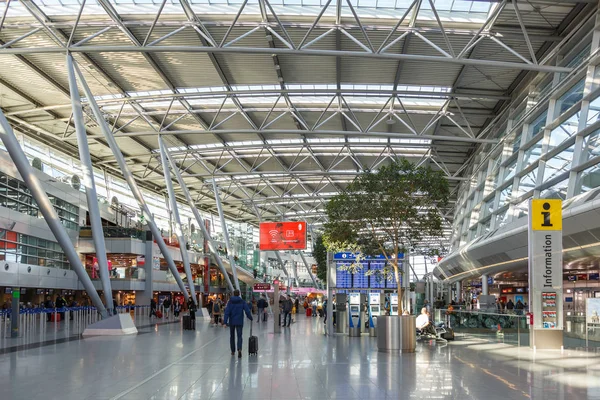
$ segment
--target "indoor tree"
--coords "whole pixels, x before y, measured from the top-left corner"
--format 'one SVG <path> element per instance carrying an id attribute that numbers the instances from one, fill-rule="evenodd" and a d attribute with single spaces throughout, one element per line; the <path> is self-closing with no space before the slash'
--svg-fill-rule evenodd
<path id="1" fill-rule="evenodd" d="M 329 251 L 350 251 L 356 254 L 356 261 L 347 267 L 352 272 L 361 267 L 361 260 L 367 255 L 383 255 L 387 261 L 384 269 L 368 271 L 372 275 L 381 275 L 377 277 L 397 282 L 399 298 L 401 298 L 399 261 L 397 255 L 404 252 L 408 247 L 418 245 L 424 238 L 441 237 L 443 219 L 439 210 L 447 205 L 449 194 L 449 184 L 442 172 L 433 170 L 428 166 L 418 166 L 405 159 L 401 159 L 374 171 L 367 171 L 357 176 L 344 191 L 330 199 L 326 206 L 328 221 L 324 227 L 323 240 Z"/>
<path id="2" fill-rule="evenodd" d="M 314 246 L 313 251 L 313 255 L 315 259 L 317 266 L 317 277 L 323 282 L 327 282 L 327 250 L 325 246 L 323 241 L 323 237 L 320 235 L 316 237 Z"/>

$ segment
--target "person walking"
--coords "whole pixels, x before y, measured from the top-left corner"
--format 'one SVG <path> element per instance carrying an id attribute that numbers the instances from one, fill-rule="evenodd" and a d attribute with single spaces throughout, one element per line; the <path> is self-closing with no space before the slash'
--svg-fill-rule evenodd
<path id="1" fill-rule="evenodd" d="M 65 300 L 60 293 L 59 295 L 57 295 L 55 302 L 55 307 L 58 309 L 63 309 L 66 305 L 67 304 Z M 65 314 L 64 310 L 60 312 L 59 313 L 61 322 L 62 320 L 63 322 L 65 318 Z"/>
<path id="2" fill-rule="evenodd" d="M 149 318 L 151 319 L 152 316 L 154 316 L 156 317 L 157 304 L 153 297 L 150 303 L 150 311 Z"/>
<path id="3" fill-rule="evenodd" d="M 286 325 L 288 328 L 292 323 L 292 308 L 294 307 L 294 303 L 292 303 L 292 298 L 291 300 L 288 296 L 287 298 L 283 299 L 283 325 L 282 325 L 285 329 Z"/>
<path id="4" fill-rule="evenodd" d="M 312 316 L 315 317 L 317 316 L 317 304 L 318 304 L 316 299 L 314 299 L 311 304 L 312 308 Z"/>
<path id="5" fill-rule="evenodd" d="M 181 311 L 181 308 L 182 306 L 178 299 L 176 299 L 174 305 L 174 314 L 175 318 L 178 318 Z"/>
<path id="6" fill-rule="evenodd" d="M 221 321 L 221 316 L 223 304 L 219 298 L 216 298 L 213 304 L 212 311 L 214 317 L 214 321 L 215 325 L 218 325 Z"/>
<path id="7" fill-rule="evenodd" d="M 194 327 L 195 330 L 195 324 L 197 307 L 192 298 L 190 297 L 187 304 L 189 313 L 190 313 L 190 318 L 192 322 L 192 326 Z"/>
<path id="8" fill-rule="evenodd" d="M 242 335 L 244 319 L 244 312 L 249 320 L 252 321 L 253 319 L 250 309 L 240 296 L 240 290 L 234 290 L 233 295 L 230 299 L 225 309 L 224 324 L 225 325 L 230 327 L 230 343 L 231 355 L 235 354 L 236 347 L 235 338 L 237 333 L 237 344 L 238 358 L 242 358 L 242 352 L 241 352 L 243 340 Z"/>
<path id="9" fill-rule="evenodd" d="M 262 319 L 265 323 L 267 318 L 266 311 L 264 311 L 268 308 L 268 304 L 266 300 L 261 296 L 257 303 L 258 315 L 258 320 L 260 323 L 261 319 L 262 315 Z"/>
<path id="10" fill-rule="evenodd" d="M 76 308 L 78 305 L 75 299 L 71 295 L 70 300 L 70 302 L 69 307 L 74 308 Z M 74 318 L 74 314 L 73 310 L 71 310 L 70 313 L 70 320 L 72 321 Z"/>
<path id="11" fill-rule="evenodd" d="M 213 307 L 214 303 L 212 299 L 211 300 L 209 296 L 209 299 L 207 305 L 207 311 L 208 311 L 211 322 L 212 325 L 214 323 L 213 316 Z"/>
<path id="12" fill-rule="evenodd" d="M 53 309 L 54 307 L 54 303 L 51 299 L 51 296 L 47 296 L 46 299 L 46 301 L 44 303 L 44 308 L 47 309 Z M 47 322 L 50 322 L 51 320 L 51 313 L 47 313 Z M 10 309 L 9 307 L 8 309 Z"/>
<path id="13" fill-rule="evenodd" d="M 169 297 L 167 297 L 163 302 L 164 314 L 165 318 L 169 319 L 169 314 L 171 306 L 171 301 Z"/>

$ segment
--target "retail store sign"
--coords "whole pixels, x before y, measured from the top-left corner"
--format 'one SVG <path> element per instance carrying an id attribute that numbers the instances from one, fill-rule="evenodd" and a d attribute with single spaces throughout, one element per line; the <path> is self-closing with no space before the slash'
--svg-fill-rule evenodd
<path id="1" fill-rule="evenodd" d="M 299 221 L 297 222 L 266 222 L 260 223 L 260 250 L 263 251 L 286 250 L 302 250 L 306 249 L 307 236 L 306 231 L 306 222 Z"/>
<path id="2" fill-rule="evenodd" d="M 267 291 L 271 290 L 271 285 L 268 283 L 255 283 L 253 287 L 253 290 L 256 291 Z"/>
<path id="3" fill-rule="evenodd" d="M 534 329 L 544 329 L 563 330 L 562 305 L 563 262 L 562 255 L 562 200 L 531 199 L 529 209 L 529 261 L 530 305 L 534 315 Z"/>

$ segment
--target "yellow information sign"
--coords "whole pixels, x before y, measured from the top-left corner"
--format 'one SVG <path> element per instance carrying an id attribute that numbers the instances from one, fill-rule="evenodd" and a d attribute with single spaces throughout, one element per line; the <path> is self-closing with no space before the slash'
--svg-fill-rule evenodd
<path id="1" fill-rule="evenodd" d="M 549 231 L 562 230 L 562 200 L 556 199 L 531 199 L 531 229 L 536 230 Z"/>

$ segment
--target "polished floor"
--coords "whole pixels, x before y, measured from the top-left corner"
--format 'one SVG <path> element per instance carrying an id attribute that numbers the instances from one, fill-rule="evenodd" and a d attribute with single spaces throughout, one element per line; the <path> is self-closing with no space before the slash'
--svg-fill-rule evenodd
<path id="1" fill-rule="evenodd" d="M 377 352 L 376 338 L 327 337 L 323 335 L 322 319 L 298 317 L 298 322 L 274 335 L 272 323 L 254 325 L 254 334 L 259 336 L 259 357 L 248 357 L 245 338 L 243 358 L 230 356 L 228 329 L 210 326 L 204 321 L 199 321 L 197 332 L 182 331 L 178 323 L 142 328 L 137 336 L 120 338 L 99 337 L 49 344 L 26 350 L 0 355 L 0 400 L 68 399 L 78 400 L 121 399 L 130 400 L 149 399 L 426 399 L 600 399 L 600 354 L 576 351 L 532 353 L 529 349 L 475 339 L 463 339 L 447 345 L 419 342 L 416 354 L 394 355 Z M 249 329 L 245 326 L 244 337 L 248 337 Z"/>

